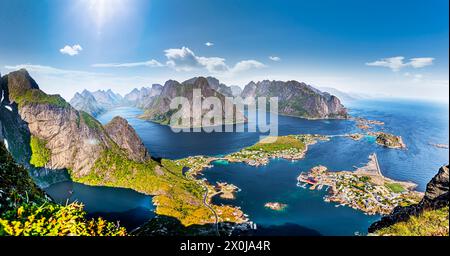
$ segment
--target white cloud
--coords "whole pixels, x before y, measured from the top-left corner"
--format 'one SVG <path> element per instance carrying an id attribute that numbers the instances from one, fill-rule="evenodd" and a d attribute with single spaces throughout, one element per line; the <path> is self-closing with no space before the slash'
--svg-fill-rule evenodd
<path id="1" fill-rule="evenodd" d="M 389 68 L 393 71 L 396 72 L 405 67 L 421 68 L 427 66 L 432 65 L 434 60 L 434 58 L 428 58 L 430 57 L 422 58 L 411 58 L 409 62 L 404 62 L 405 57 L 401 56 L 395 56 L 397 57 L 393 57 L 381 59 L 373 62 L 366 63 L 367 66 L 372 66 L 385 67 Z"/>
<path id="2" fill-rule="evenodd" d="M 198 58 L 190 49 L 186 47 L 183 47 L 179 49 L 178 48 L 165 50 L 165 55 L 168 59 L 167 64 L 168 66 L 173 68 L 178 71 L 190 71 L 196 68 L 199 68 L 203 66 L 200 62 Z"/>
<path id="3" fill-rule="evenodd" d="M 66 54 L 72 56 L 78 55 L 83 49 L 79 44 L 77 44 L 72 46 L 66 45 L 64 48 L 60 49 L 60 51 L 62 54 Z"/>
<path id="4" fill-rule="evenodd" d="M 214 46 L 214 43 L 210 42 L 206 42 L 205 45 L 208 47 Z"/>
<path id="5" fill-rule="evenodd" d="M 432 65 L 434 58 L 411 58 L 409 64 L 410 65 L 415 68 L 421 68 L 427 66 Z"/>
<path id="6" fill-rule="evenodd" d="M 224 58 L 216 57 L 206 57 L 196 56 L 195 53 L 185 46 L 181 48 L 169 49 L 165 50 L 165 55 L 168 60 L 166 65 L 178 71 L 190 71 L 194 69 L 203 68 L 207 69 L 211 73 L 232 73 L 239 72 L 247 70 L 254 68 L 260 68 L 265 67 L 265 65 L 255 60 L 246 60 L 238 62 L 233 68 L 227 65 Z"/>
<path id="7" fill-rule="evenodd" d="M 230 71 L 234 73 L 246 71 L 255 68 L 264 68 L 265 66 L 264 64 L 259 62 L 255 60 L 245 60 L 237 63 Z"/>
<path id="8" fill-rule="evenodd" d="M 153 59 L 148 61 L 143 62 L 123 63 L 107 63 L 97 64 L 93 64 L 92 67 L 101 68 L 117 68 L 126 67 L 124 68 L 133 67 L 138 67 L 142 66 L 151 67 L 163 67 L 164 65 L 157 61 Z"/>
<path id="9" fill-rule="evenodd" d="M 277 62 L 281 61 L 281 58 L 276 56 L 269 56 L 269 59 L 273 61 Z"/>
<path id="10" fill-rule="evenodd" d="M 41 65 L 25 64 L 21 64 L 19 65 L 12 65 L 14 66 L 8 65 L 4 66 L 4 68 L 10 70 L 14 70 L 25 69 L 30 72 L 34 72 L 47 75 L 82 75 L 91 74 L 93 75 L 98 73 L 94 73 L 82 71 L 68 70 L 56 68 L 48 66 Z"/>
<path id="11" fill-rule="evenodd" d="M 219 73 L 228 71 L 229 69 L 225 62 L 225 59 L 217 57 L 209 57 L 211 58 L 203 57 L 199 57 L 197 58 L 200 64 L 206 68 L 209 72 L 214 73 Z"/>

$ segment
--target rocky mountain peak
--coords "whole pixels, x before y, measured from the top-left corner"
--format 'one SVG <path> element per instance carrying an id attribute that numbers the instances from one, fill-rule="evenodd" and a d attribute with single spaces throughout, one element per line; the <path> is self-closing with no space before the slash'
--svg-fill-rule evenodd
<path id="1" fill-rule="evenodd" d="M 292 80 L 285 82 L 277 81 L 264 80 L 256 83 L 252 81 L 245 87 L 241 95 L 244 98 L 251 98 L 246 100 L 246 104 L 254 104 L 255 101 L 250 99 L 260 97 L 277 97 L 279 101 L 279 113 L 281 114 L 306 118 L 317 119 L 340 118 L 347 118 L 347 111 L 340 101 L 337 97 L 332 97 L 328 94 L 324 94 L 319 90 L 305 83 Z"/>
<path id="2" fill-rule="evenodd" d="M 135 130 L 129 124 L 124 118 L 120 117 L 116 117 L 104 126 L 107 133 L 114 142 L 122 149 L 126 151 L 129 158 L 134 161 L 143 162 L 149 160 L 150 156 L 142 141 L 138 136 Z"/>
<path id="3" fill-rule="evenodd" d="M 3 83 L 7 84 L 7 88 L 9 92 L 10 99 L 15 99 L 18 95 L 22 94 L 25 90 L 35 89 L 39 90 L 39 87 L 35 80 L 32 78 L 26 69 L 20 69 L 20 70 L 12 72 L 2 78 L 2 85 Z"/>
<path id="4" fill-rule="evenodd" d="M 159 84 L 153 84 L 152 86 L 152 90 L 153 89 L 159 90 L 163 88 L 163 86 Z"/>
<path id="5" fill-rule="evenodd" d="M 438 173 L 432 179 L 427 185 L 426 191 L 424 196 L 420 204 L 424 207 L 428 208 L 430 207 L 432 208 L 441 207 L 448 204 L 449 196 L 449 165 L 440 168 Z"/>

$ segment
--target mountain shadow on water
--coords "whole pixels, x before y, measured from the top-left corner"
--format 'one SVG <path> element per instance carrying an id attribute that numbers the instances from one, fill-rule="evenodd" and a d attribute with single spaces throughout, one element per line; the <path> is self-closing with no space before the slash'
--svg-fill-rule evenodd
<path id="1" fill-rule="evenodd" d="M 98 218 L 100 217 L 108 221 L 113 222 L 118 222 L 120 226 L 125 227 L 128 231 L 132 231 L 145 223 L 154 217 L 155 213 L 153 211 L 143 207 L 139 207 L 123 212 L 100 212 L 88 213 L 87 216 L 89 218 Z"/>

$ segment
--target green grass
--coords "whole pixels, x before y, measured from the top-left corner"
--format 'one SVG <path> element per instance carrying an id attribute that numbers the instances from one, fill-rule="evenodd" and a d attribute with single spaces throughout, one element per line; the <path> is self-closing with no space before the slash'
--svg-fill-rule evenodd
<path id="1" fill-rule="evenodd" d="M 367 176 L 363 176 L 359 178 L 360 181 L 364 183 L 366 183 L 370 181 L 371 179 L 371 178 Z"/>
<path id="2" fill-rule="evenodd" d="M 86 176 L 80 177 L 72 177 L 75 181 L 91 185 L 97 185 L 115 187 L 129 188 L 145 194 L 154 196 L 153 200 L 156 206 L 156 213 L 162 215 L 174 217 L 180 220 L 183 225 L 188 226 L 194 224 L 203 224 L 205 220 L 210 220 L 212 215 L 211 211 L 203 205 L 203 196 L 204 192 L 203 187 L 193 180 L 186 179 L 182 174 L 181 167 L 171 160 L 162 160 L 162 166 L 151 160 L 144 163 L 135 162 L 129 159 L 117 148 L 113 149 L 105 150 L 102 155 L 96 162 L 90 173 Z M 155 171 L 155 168 L 160 168 L 159 172 Z"/>
<path id="3" fill-rule="evenodd" d="M 9 210 L 16 208 L 20 204 L 25 203 L 42 203 L 46 201 L 44 192 L 34 183 L 27 170 L 22 166 L 17 164 L 2 142 L 0 142 L 0 214 Z"/>
<path id="4" fill-rule="evenodd" d="M 388 227 L 379 230 L 375 233 L 379 235 L 404 236 L 449 236 L 449 206 L 436 210 L 426 210 L 418 216 L 413 216 L 408 220 L 404 222 L 400 222 Z"/>
<path id="5" fill-rule="evenodd" d="M 397 183 L 388 183 L 384 185 L 393 192 L 396 193 L 401 193 L 406 191 L 406 189 L 401 185 Z"/>
<path id="6" fill-rule="evenodd" d="M 31 136 L 30 143 L 32 154 L 31 156 L 30 163 L 31 164 L 36 167 L 43 167 L 47 164 L 51 157 L 51 152 L 47 147 L 46 149 L 46 144 L 47 142 L 38 138 L 34 136 Z"/>
<path id="7" fill-rule="evenodd" d="M 83 210 L 81 205 L 77 204 L 72 204 L 65 206 L 57 205 L 50 201 L 46 195 L 33 181 L 29 174 L 29 171 L 22 166 L 17 164 L 7 150 L 2 142 L 0 142 L 0 236 L 79 236 L 126 235 L 125 229 L 121 228 L 114 224 L 101 219 L 93 220 L 89 220 L 85 218 L 86 213 Z"/>
<path id="8" fill-rule="evenodd" d="M 30 89 L 19 95 L 14 99 L 18 103 L 19 107 L 30 104 L 47 104 L 58 107 L 65 108 L 70 106 L 61 96 L 57 95 L 48 95 L 40 90 L 38 89 Z"/>
<path id="9" fill-rule="evenodd" d="M 247 148 L 246 149 L 246 150 L 253 151 L 263 151 L 269 153 L 279 151 L 286 150 L 294 148 L 294 149 L 303 150 L 306 148 L 305 143 L 301 140 L 295 137 L 295 136 L 290 135 L 288 136 L 281 136 L 276 138 L 276 141 L 272 142 L 266 143 L 267 142 L 269 138 L 265 139 L 254 145 Z"/>
<path id="10" fill-rule="evenodd" d="M 102 129 L 103 126 L 102 126 L 100 122 L 99 122 L 93 117 L 87 113 L 83 111 L 78 112 L 80 113 L 81 118 L 83 121 L 89 128 L 94 129 Z"/>
<path id="11" fill-rule="evenodd" d="M 376 141 L 378 144 L 383 145 L 389 147 L 400 147 L 402 146 L 401 139 L 399 136 L 396 136 L 392 134 L 386 133 L 379 133 L 377 136 Z"/>

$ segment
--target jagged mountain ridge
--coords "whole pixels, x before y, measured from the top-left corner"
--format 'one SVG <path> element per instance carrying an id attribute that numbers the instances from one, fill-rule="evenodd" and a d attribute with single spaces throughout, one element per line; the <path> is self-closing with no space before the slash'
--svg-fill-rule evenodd
<path id="1" fill-rule="evenodd" d="M 29 133 L 24 137 L 29 136 L 26 141 L 22 141 L 17 144 L 23 147 L 29 145 L 30 137 L 36 137 L 45 144 L 45 148 L 50 151 L 50 156 L 44 167 L 51 170 L 68 169 L 74 177 L 79 177 L 88 174 L 96 162 L 101 156 L 104 151 L 119 148 L 129 159 L 142 159 L 142 153 L 146 150 L 142 143 L 131 127 L 127 127 L 123 122 L 114 122 L 109 125 L 107 130 L 96 120 L 85 112 L 76 110 L 66 102 L 58 95 L 48 95 L 41 91 L 35 81 L 31 78 L 26 70 L 19 70 L 2 77 L 2 88 L 9 103 L 17 113 L 17 117 L 25 123 Z M 114 140 L 116 134 L 108 135 L 108 130 L 124 135 L 120 140 Z M 135 152 L 129 150 L 130 144 L 136 144 L 140 149 Z M 121 133 L 117 131 L 122 129 L 126 130 Z M 141 155 L 132 155 L 137 152 Z"/>
<path id="2" fill-rule="evenodd" d="M 93 116 L 97 116 L 112 108 L 122 105 L 123 101 L 123 97 L 119 94 L 114 93 L 111 89 L 106 91 L 102 90 L 98 90 L 94 92 L 91 92 L 87 90 L 82 90 L 84 91 L 80 93 L 76 93 L 72 99 L 70 100 L 70 104 L 76 109 L 88 113 Z"/>
<path id="3" fill-rule="evenodd" d="M 245 86 L 243 90 L 238 86 L 227 86 L 214 77 L 194 77 L 181 83 L 171 80 L 167 81 L 164 86 L 157 84 L 139 89 L 134 89 L 122 98 L 114 97 L 115 94 L 110 90 L 106 91 L 99 91 L 92 93 L 92 98 L 85 90 L 82 94 L 77 93 L 70 103 L 77 109 L 85 111 L 95 116 L 95 115 L 113 107 L 122 106 L 131 106 L 143 109 L 146 113 L 141 117 L 151 120 L 156 121 L 163 124 L 167 124 L 171 114 L 168 107 L 171 99 L 178 96 L 182 96 L 191 100 L 191 97 L 182 91 L 189 91 L 189 87 L 198 83 L 199 80 L 205 79 L 208 87 L 223 96 L 218 98 L 231 97 L 241 96 L 243 98 L 270 97 L 278 97 L 279 101 L 279 114 L 301 117 L 312 119 L 339 119 L 348 117 L 347 111 L 341 102 L 340 98 L 327 92 L 323 92 L 307 84 L 295 81 L 272 81 L 266 80 L 258 82 L 251 82 Z M 169 91 L 176 87 L 180 93 L 176 95 L 171 94 L 167 95 L 168 90 Z M 203 97 L 207 97 L 212 95 L 209 90 Z M 254 104 L 253 100 L 245 102 L 249 104 Z M 340 95 L 347 100 L 351 99 Z M 95 101 L 91 100 L 94 96 Z M 182 88 L 184 85 L 187 89 Z"/>
<path id="4" fill-rule="evenodd" d="M 220 82 L 217 78 L 209 76 L 205 78 L 207 80 L 210 87 L 214 90 L 227 97 L 232 97 L 233 95 L 232 89 L 226 85 Z M 192 78 L 183 82 L 182 84 L 184 85 L 195 84 L 195 83 L 200 77 L 196 77 Z"/>
<path id="5" fill-rule="evenodd" d="M 254 99 L 258 97 L 278 97 L 279 103 L 279 112 L 280 114 L 300 117 L 313 119 L 344 118 L 348 116 L 347 111 L 340 101 L 337 97 L 326 92 L 323 92 L 307 84 L 295 81 L 289 81 L 285 82 L 281 81 L 273 81 L 265 80 L 260 82 L 251 82 L 246 85 L 241 95 L 242 98 L 247 98 Z M 254 100 L 247 101 L 248 104 L 254 104 Z"/>
<path id="6" fill-rule="evenodd" d="M 70 103 L 75 109 L 86 112 L 93 116 L 97 116 L 105 112 L 106 111 L 106 107 L 99 104 L 92 93 L 86 90 L 85 90 L 81 93 L 76 93 L 72 99 L 71 98 Z"/>
<path id="7" fill-rule="evenodd" d="M 145 111 L 141 118 L 150 120 L 167 125 L 169 125 L 172 115 L 179 110 L 170 109 L 170 105 L 173 99 L 180 97 L 186 98 L 192 106 L 193 100 L 193 94 L 194 90 L 198 89 L 200 90 L 202 99 L 210 97 L 215 97 L 219 99 L 222 107 L 219 111 L 221 115 L 221 118 L 225 117 L 226 96 L 222 94 L 213 88 L 207 78 L 201 77 L 197 77 L 180 83 L 174 80 L 170 80 L 166 82 L 161 93 Z M 246 122 L 245 116 L 237 110 L 236 115 L 233 119 L 234 123 Z M 198 127 L 202 126 L 202 120 L 192 120 L 190 127 Z M 202 118 L 211 110 L 209 109 L 201 109 L 201 116 Z M 185 109 L 186 113 L 182 113 L 181 117 L 191 116 L 190 109 Z M 214 78 L 212 81 L 217 84 Z M 222 123 L 225 123 L 224 119 L 222 119 Z"/>
<path id="8" fill-rule="evenodd" d="M 153 84 L 151 88 L 147 87 L 143 87 L 140 89 L 135 88 L 129 93 L 124 96 L 125 105 L 126 104 L 143 109 L 148 108 L 156 97 L 159 96 L 163 89 L 163 86 L 159 84 Z"/>

